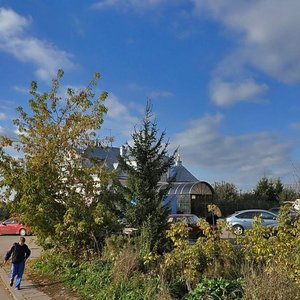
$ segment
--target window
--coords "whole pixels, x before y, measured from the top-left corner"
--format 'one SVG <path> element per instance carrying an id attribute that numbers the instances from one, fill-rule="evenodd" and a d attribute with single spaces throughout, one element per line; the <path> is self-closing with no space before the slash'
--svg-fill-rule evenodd
<path id="1" fill-rule="evenodd" d="M 246 212 L 242 213 L 236 216 L 238 218 L 247 219 L 251 219 L 255 216 L 255 212 Z"/>
<path id="2" fill-rule="evenodd" d="M 17 224 L 18 223 L 16 219 L 10 219 L 8 220 L 7 220 L 3 223 L 8 224 Z"/>
<path id="3" fill-rule="evenodd" d="M 276 218 L 276 217 L 270 214 L 265 212 L 261 212 L 260 215 L 262 219 L 268 220 L 272 220 Z"/>

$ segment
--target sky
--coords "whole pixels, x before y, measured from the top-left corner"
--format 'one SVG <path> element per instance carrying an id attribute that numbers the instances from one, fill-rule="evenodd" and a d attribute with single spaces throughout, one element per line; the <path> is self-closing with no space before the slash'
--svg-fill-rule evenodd
<path id="1" fill-rule="evenodd" d="M 40 90 L 47 91 L 58 69 L 66 71 L 61 88 L 70 87 L 78 89 L 87 85 L 95 72 L 100 72 L 101 76 L 96 92 L 108 91 L 109 97 L 106 103 L 108 112 L 101 130 L 103 136 L 115 136 L 113 146 L 118 147 L 130 140 L 134 126 L 142 120 L 147 99 L 151 99 L 158 127 L 170 141 L 169 153 L 178 147 L 183 165 L 200 180 L 211 183 L 223 181 L 233 183 L 243 192 L 252 189 L 262 177 L 279 178 L 286 184 L 294 184 L 299 180 L 300 172 L 299 152 L 300 116 L 299 98 L 300 94 L 300 1 L 294 0 L 92 0 L 79 1 L 63 0 L 50 0 L 0 1 L 0 134 L 12 134 L 16 130 L 11 121 L 18 116 L 14 110 L 18 106 L 27 107 L 28 93 L 31 80 L 37 80 Z"/>

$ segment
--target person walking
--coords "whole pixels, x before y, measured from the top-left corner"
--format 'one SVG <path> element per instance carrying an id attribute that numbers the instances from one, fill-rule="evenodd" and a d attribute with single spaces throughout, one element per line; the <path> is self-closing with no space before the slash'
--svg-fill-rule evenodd
<path id="1" fill-rule="evenodd" d="M 20 287 L 25 266 L 25 262 L 29 257 L 31 253 L 30 249 L 28 247 L 25 243 L 25 239 L 24 237 L 20 237 L 18 243 L 14 243 L 10 250 L 6 253 L 5 260 L 6 263 L 12 256 L 12 265 L 10 281 L 10 285 L 12 288 L 14 281 L 15 276 L 16 278 L 15 288 L 19 290 L 21 288 Z"/>

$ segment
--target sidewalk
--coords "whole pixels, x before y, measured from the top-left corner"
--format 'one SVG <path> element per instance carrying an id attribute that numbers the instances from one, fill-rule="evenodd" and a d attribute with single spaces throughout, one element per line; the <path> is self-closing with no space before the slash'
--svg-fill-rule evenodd
<path id="1" fill-rule="evenodd" d="M 2 268 L 0 268 L 0 277 L 4 285 L 8 290 L 12 296 L 14 300 L 50 300 L 51 298 L 42 292 L 37 289 L 37 285 L 34 284 L 30 281 L 23 277 L 21 288 L 20 290 L 15 290 L 14 287 L 10 287 L 9 284 L 9 275 L 10 275 L 6 269 Z"/>

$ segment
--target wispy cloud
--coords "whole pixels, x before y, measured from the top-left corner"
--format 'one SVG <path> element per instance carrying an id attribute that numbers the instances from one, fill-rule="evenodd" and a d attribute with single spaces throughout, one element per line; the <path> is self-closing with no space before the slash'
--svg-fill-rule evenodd
<path id="1" fill-rule="evenodd" d="M 62 68 L 66 70 L 72 69 L 76 66 L 72 61 L 72 56 L 71 54 L 59 49 L 54 45 L 49 42 L 30 36 L 26 31 L 32 21 L 31 19 L 20 15 L 11 9 L 0 8 L 0 50 L 8 53 L 12 55 L 21 62 L 34 64 L 36 76 L 43 80 L 48 80 L 54 77 L 58 69 Z"/>
<path id="2" fill-rule="evenodd" d="M 136 0 L 101 0 L 96 2 L 90 7 L 93 9 L 98 9 L 100 10 L 110 8 L 114 8 L 119 10 L 126 11 L 130 9 L 133 9 L 137 11 L 143 11 L 159 7 L 162 5 L 168 4 L 172 4 L 172 1 L 168 0 L 142 0 L 144 1 Z M 181 1 L 175 0 L 177 1 L 173 1 L 173 3 L 177 3 Z"/>
<path id="3" fill-rule="evenodd" d="M 112 93 L 109 93 L 109 96 L 105 104 L 107 106 L 108 110 L 107 116 L 105 118 L 105 128 L 110 130 L 113 136 L 117 134 L 117 139 L 121 140 L 121 142 L 128 140 L 133 132 L 134 126 L 139 123 L 139 119 L 134 113 L 134 110 L 129 110 L 129 107 L 121 102 L 121 101 L 117 96 Z M 135 113 L 139 114 L 138 110 Z"/>
<path id="4" fill-rule="evenodd" d="M 149 98 L 152 99 L 166 98 L 174 96 L 173 95 L 173 93 L 168 91 L 153 91 L 149 93 Z"/>
<path id="5" fill-rule="evenodd" d="M 0 126 L 0 135 L 2 136 L 6 136 L 14 140 L 17 140 L 18 138 L 18 131 L 17 133 L 16 127 L 12 126 L 7 126 L 3 125 L 5 126 Z"/>
<path id="6" fill-rule="evenodd" d="M 28 87 L 18 86 L 13 86 L 13 89 L 18 92 L 22 94 L 27 94 L 29 93 L 29 89 Z"/>
<path id="7" fill-rule="evenodd" d="M 210 91 L 211 98 L 216 105 L 221 106 L 229 106 L 239 102 L 261 102 L 263 101 L 261 97 L 268 89 L 267 84 L 258 84 L 251 79 L 245 80 L 244 81 L 228 82 L 217 79 L 211 84 Z"/>
<path id="8" fill-rule="evenodd" d="M 132 82 L 133 83 L 129 83 L 127 87 L 128 87 L 129 90 L 135 92 L 142 93 L 149 98 L 153 100 L 164 98 L 172 97 L 173 95 L 173 93 L 169 91 L 165 90 L 154 90 L 148 87 L 140 85 L 136 83 Z"/>
<path id="9" fill-rule="evenodd" d="M 296 123 L 292 123 L 290 126 L 290 128 L 297 130 L 300 130 L 300 122 L 294 122 Z"/>
<path id="10" fill-rule="evenodd" d="M 143 1 L 137 0 L 103 0 L 96 2 L 91 6 L 95 9 L 115 9 L 125 12 L 151 10 L 183 5 L 185 13 L 192 7 L 192 17 L 204 16 L 212 19 L 224 26 L 237 45 L 235 49 L 221 60 L 213 73 L 211 95 L 212 101 L 218 105 L 232 105 L 239 102 L 251 101 L 259 102 L 266 93 L 268 89 L 266 84 L 255 78 L 255 70 L 266 74 L 282 82 L 289 83 L 300 83 L 300 42 L 299 38 L 300 32 L 300 20 L 299 16 L 300 2 L 293 0 L 259 0 L 251 1 L 229 0 L 191 0 L 187 1 L 177 0 L 147 0 Z M 223 90 L 225 95 L 220 95 Z"/>
<path id="11" fill-rule="evenodd" d="M 194 12 L 199 16 L 210 17 L 223 25 L 231 34 L 238 46 L 232 53 L 225 57 L 217 68 L 217 74 L 213 74 L 227 83 L 225 92 L 231 94 L 234 102 L 249 100 L 265 92 L 266 92 L 266 85 L 252 81 L 251 85 L 247 84 L 247 93 L 244 83 L 242 89 L 245 97 L 235 97 L 237 93 L 235 83 L 240 76 L 247 77 L 250 72 L 252 79 L 254 75 L 253 69 L 266 74 L 282 82 L 289 83 L 296 83 L 300 82 L 300 42 L 299 38 L 300 32 L 300 20 L 299 16 L 300 6 L 300 2 L 293 0 L 263 0 L 249 1 L 229 0 L 225 1 L 221 0 L 192 0 L 194 7 Z M 216 94 L 212 92 L 212 98 L 218 105 L 223 99 L 216 98 Z M 213 77 L 213 82 L 217 79 Z M 239 86 L 238 91 L 242 91 Z"/>
<path id="12" fill-rule="evenodd" d="M 265 174 L 268 176 L 284 176 L 290 172 L 289 158 L 292 144 L 269 132 L 260 132 L 251 134 L 237 135 L 223 135 L 221 132 L 222 123 L 224 122 L 224 116 L 220 114 L 215 115 L 208 115 L 201 119 L 193 120 L 190 125 L 186 130 L 175 135 L 172 139 L 172 145 L 176 146 L 180 145 L 180 151 L 185 165 L 191 166 L 200 170 L 204 170 L 209 171 L 214 174 L 214 180 L 223 180 L 237 183 L 246 186 L 248 182 L 252 184 Z M 280 169 L 280 174 L 276 172 Z"/>
<path id="13" fill-rule="evenodd" d="M 0 112 L 0 121 L 3 120 L 7 119 L 7 115 L 4 113 Z"/>

